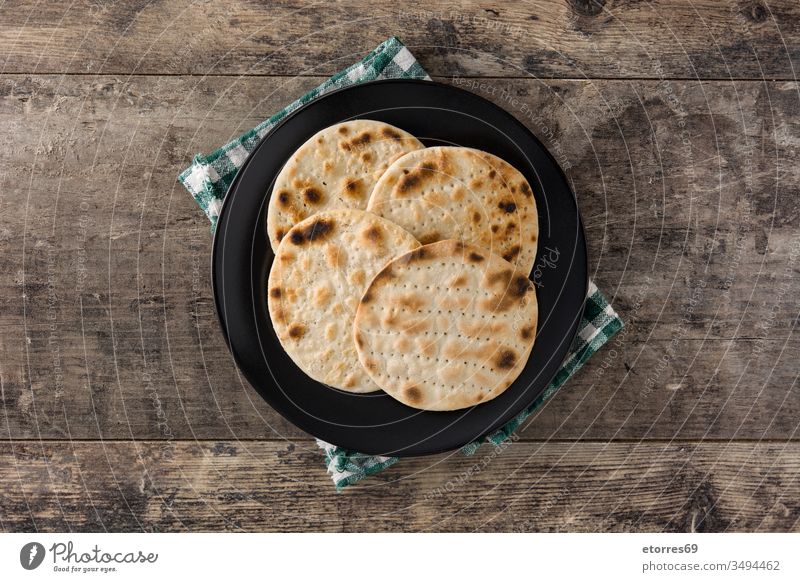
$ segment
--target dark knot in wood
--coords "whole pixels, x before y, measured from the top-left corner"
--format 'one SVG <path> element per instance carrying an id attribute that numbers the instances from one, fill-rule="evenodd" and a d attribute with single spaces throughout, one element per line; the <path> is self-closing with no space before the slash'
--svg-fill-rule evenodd
<path id="1" fill-rule="evenodd" d="M 572 11 L 581 16 L 587 16 L 591 17 L 599 15 L 603 10 L 605 4 L 605 0 L 567 0 L 567 2 Z"/>
<path id="2" fill-rule="evenodd" d="M 754 2 L 744 7 L 741 13 L 746 19 L 756 23 L 763 23 L 768 17 L 768 13 L 766 8 L 761 2 Z"/>

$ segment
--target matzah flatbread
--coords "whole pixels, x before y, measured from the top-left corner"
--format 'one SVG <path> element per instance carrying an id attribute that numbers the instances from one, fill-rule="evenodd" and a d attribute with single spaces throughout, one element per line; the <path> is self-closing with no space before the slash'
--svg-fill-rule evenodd
<path id="1" fill-rule="evenodd" d="M 352 392 L 370 392 L 378 389 L 360 365 L 353 341 L 352 328 L 356 308 L 366 286 L 376 273 L 392 258 L 420 246 L 411 234 L 391 222 L 364 211 L 343 209 L 320 212 L 291 228 L 279 246 L 268 278 L 268 300 L 270 317 L 279 340 L 289 356 L 311 378 L 337 388 Z"/>
<path id="2" fill-rule="evenodd" d="M 538 310 L 534 286 L 526 274 L 507 261 L 476 246 L 449 240 L 422 246 L 393 260 L 376 275 L 365 292 L 357 309 L 354 326 L 354 337 L 360 361 L 375 383 L 396 399 L 414 408 L 436 411 L 461 409 L 491 400 L 501 394 L 519 376 L 527 361 L 536 336 Z"/>
<path id="3" fill-rule="evenodd" d="M 432 147 L 409 153 L 395 161 L 379 179 L 373 190 L 367 209 L 398 224 L 413 234 L 423 244 L 446 239 L 454 239 L 480 246 L 513 263 L 526 274 L 530 274 L 535 261 L 538 238 L 538 219 L 536 205 L 530 185 L 520 172 L 498 157 L 475 149 L 456 147 Z"/>
<path id="4" fill-rule="evenodd" d="M 302 220 L 318 212 L 338 208 L 365 209 L 374 184 L 392 162 L 406 153 L 424 147 L 417 139 L 407 132 L 385 123 L 368 120 L 355 120 L 337 124 L 320 131 L 304 143 L 289 159 L 277 177 L 269 203 L 267 220 L 268 236 L 274 252 L 289 229 Z"/>

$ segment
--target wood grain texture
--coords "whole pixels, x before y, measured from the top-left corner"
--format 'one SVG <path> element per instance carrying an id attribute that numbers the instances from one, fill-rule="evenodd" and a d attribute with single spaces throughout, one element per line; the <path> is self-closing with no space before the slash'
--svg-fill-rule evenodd
<path id="1" fill-rule="evenodd" d="M 175 179 L 195 151 L 207 151 L 256 123 L 322 79 L 10 76 L 0 78 L 0 130 L 11 139 L 0 151 L 0 209 L 4 215 L 0 267 L 12 276 L 0 279 L 0 370 L 6 414 L 0 433 L 5 438 L 271 438 L 303 435 L 273 412 L 239 377 L 219 331 L 214 312 L 207 264 L 211 242 L 207 221 Z M 578 195 L 588 233 L 593 276 L 628 323 L 617 342 L 603 351 L 529 424 L 525 438 L 780 438 L 794 435 L 798 414 L 795 323 L 798 311 L 800 240 L 797 235 L 799 166 L 790 163 L 800 132 L 793 120 L 800 109 L 797 84 L 671 82 L 668 91 L 661 82 L 492 80 L 472 88 L 512 110 L 559 156 Z M 527 114 L 535 108 L 548 122 Z"/>
<path id="2" fill-rule="evenodd" d="M 25 73 L 196 74 L 328 75 L 349 64 L 392 34 L 400 37 L 433 74 L 446 75 L 594 78 L 794 78 L 800 58 L 800 8 L 794 0 L 674 0 L 667 3 L 620 0 L 544 0 L 516 3 L 436 0 L 365 4 L 359 0 L 328 3 L 288 0 L 265 2 L 238 0 L 223 3 L 182 0 L 127 0 L 115 2 L 81 0 L 67 4 L 29 0 L 8 0 L 0 8 L 0 71 Z"/>
<path id="3" fill-rule="evenodd" d="M 513 443 L 500 450 L 488 448 L 469 458 L 458 454 L 403 461 L 357 488 L 335 493 L 320 463 L 321 452 L 310 442 L 199 442 L 195 443 L 121 442 L 73 442 L 7 442 L 0 444 L 0 460 L 7 469 L 0 473 L 0 517 L 4 531 L 219 531 L 581 531 L 798 531 L 800 515 L 800 452 L 798 443 L 647 444 L 627 443 Z"/>

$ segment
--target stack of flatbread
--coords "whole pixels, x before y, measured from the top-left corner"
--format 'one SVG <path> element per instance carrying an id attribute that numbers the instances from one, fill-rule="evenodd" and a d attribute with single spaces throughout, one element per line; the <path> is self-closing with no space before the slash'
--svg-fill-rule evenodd
<path id="1" fill-rule="evenodd" d="M 275 256 L 268 279 L 269 313 L 280 342 L 293 361 L 313 379 L 337 389 L 357 393 L 381 390 L 408 406 L 425 410 L 456 410 L 489 401 L 505 391 L 524 369 L 536 336 L 538 312 L 535 289 L 528 276 L 535 262 L 539 222 L 533 192 L 524 175 L 500 158 L 479 150 L 457 147 L 427 147 L 403 130 L 378 121 L 356 120 L 334 125 L 314 135 L 292 155 L 278 176 L 269 201 L 267 231 Z"/>

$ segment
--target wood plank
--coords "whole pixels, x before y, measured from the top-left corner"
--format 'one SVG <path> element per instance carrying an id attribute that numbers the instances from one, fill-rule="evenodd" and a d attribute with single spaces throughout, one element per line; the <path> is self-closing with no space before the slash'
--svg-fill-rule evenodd
<path id="1" fill-rule="evenodd" d="M 207 222 L 175 178 L 195 151 L 207 150 L 253 125 L 320 79 L 134 77 L 130 79 L 17 75 L 0 78 L 0 129 L 11 141 L 0 152 L 0 209 L 2 213 L 0 270 L 12 276 L 0 279 L 0 375 L 7 416 L 0 428 L 2 438 L 259 438 L 302 434 L 280 418 L 240 379 L 224 344 L 214 315 L 207 265 L 211 241 Z M 672 83 L 671 93 L 656 81 L 514 81 L 474 88 L 513 110 L 553 149 L 560 147 L 586 219 L 594 277 L 629 323 L 619 342 L 597 356 L 537 417 L 524 434 L 537 438 L 785 438 L 793 435 L 798 412 L 795 326 L 798 312 L 798 166 L 791 163 L 800 130 L 792 121 L 798 112 L 796 83 Z M 553 121 L 547 127 L 523 114 L 522 103 Z M 680 119 L 689 127 L 690 151 L 682 144 Z M 680 95 L 677 106 L 668 95 Z"/>
<path id="2" fill-rule="evenodd" d="M 0 473 L 0 517 L 4 531 L 220 531 L 650 531 L 798 531 L 800 514 L 800 444 L 770 443 L 513 443 L 501 449 L 483 450 L 471 458 L 455 455 L 407 460 L 343 493 L 335 493 L 320 456 L 310 443 L 218 442 L 39 442 L 0 443 L 0 459 L 7 470 Z"/>
<path id="3" fill-rule="evenodd" d="M 132 331 L 114 334 L 57 332 L 55 342 L 49 330 L 6 329 L 1 340 L 4 420 L 0 427 L 1 438 L 38 438 L 143 439 L 197 438 L 226 439 L 305 437 L 303 433 L 281 418 L 240 377 L 209 312 L 198 328 L 183 335 L 171 333 L 167 344 L 165 330 L 139 335 Z M 522 434 L 523 438 L 595 439 L 712 438 L 796 438 L 800 403 L 796 355 L 800 349 L 800 340 L 688 341 L 678 347 L 665 340 L 632 341 L 624 334 L 595 357 L 546 406 L 535 414 Z"/>
<path id="4" fill-rule="evenodd" d="M 323 4 L 290 0 L 266 3 L 236 0 L 222 4 L 184 0 L 127 0 L 110 3 L 82 0 L 67 5 L 33 0 L 8 0 L 0 8 L 0 71 L 25 73 L 194 74 L 329 75 L 358 58 L 389 36 L 398 34 L 432 73 L 439 75 L 633 78 L 792 78 L 800 60 L 800 6 L 793 0 L 719 3 L 712 0 L 674 0 L 667 5 L 622 1 L 544 0 L 532 3 L 425 0 L 394 4 L 371 3 L 367 11 L 359 0 Z"/>
<path id="5" fill-rule="evenodd" d="M 697 300 L 695 316 L 714 322 L 713 337 L 758 337 L 759 323 L 777 307 L 776 328 L 784 338 L 791 327 L 793 306 L 762 301 L 756 279 L 740 273 L 759 273 L 776 286 L 793 281 L 797 272 L 787 263 L 796 242 L 794 227 L 800 217 L 795 201 L 800 169 L 784 160 L 792 159 L 799 129 L 791 121 L 800 109 L 797 84 L 736 84 L 673 82 L 668 92 L 659 82 L 561 81 L 546 83 L 530 81 L 498 81 L 479 92 L 505 105 L 530 126 L 553 151 L 558 151 L 578 195 L 589 234 L 595 278 L 624 302 L 641 293 L 670 293 L 644 302 L 641 315 L 662 339 L 673 337 L 687 302 Z M 320 79 L 213 79 L 136 77 L 127 81 L 111 78 L 12 76 L 0 83 L 0 124 L 12 141 L 0 153 L 0 207 L 10 222 L 3 233 L 12 248 L 22 249 L 21 234 L 32 237 L 27 247 L 34 265 L 45 266 L 48 254 L 83 252 L 94 276 L 107 270 L 109 249 L 123 272 L 139 258 L 140 278 L 160 274 L 162 258 L 166 269 L 195 270 L 192 256 L 207 256 L 210 243 L 204 219 L 174 179 L 195 151 L 207 151 L 253 125 Z M 21 312 L 17 293 L 3 293 L 0 323 L 18 323 Z M 67 263 L 68 288 L 87 284 Z M 16 254 L 5 267 L 18 274 L 23 266 Z M 170 286 L 159 279 L 141 282 L 149 288 Z M 35 306 L 47 295 L 33 292 L 28 298 Z M 540 111 L 548 126 L 525 112 Z M 705 329 L 691 330 L 692 338 L 705 338 Z M 727 307 L 718 314 L 716 299 L 723 299 Z M 101 282 L 93 292 L 108 291 Z M 677 106 L 669 96 L 681 95 Z"/>

